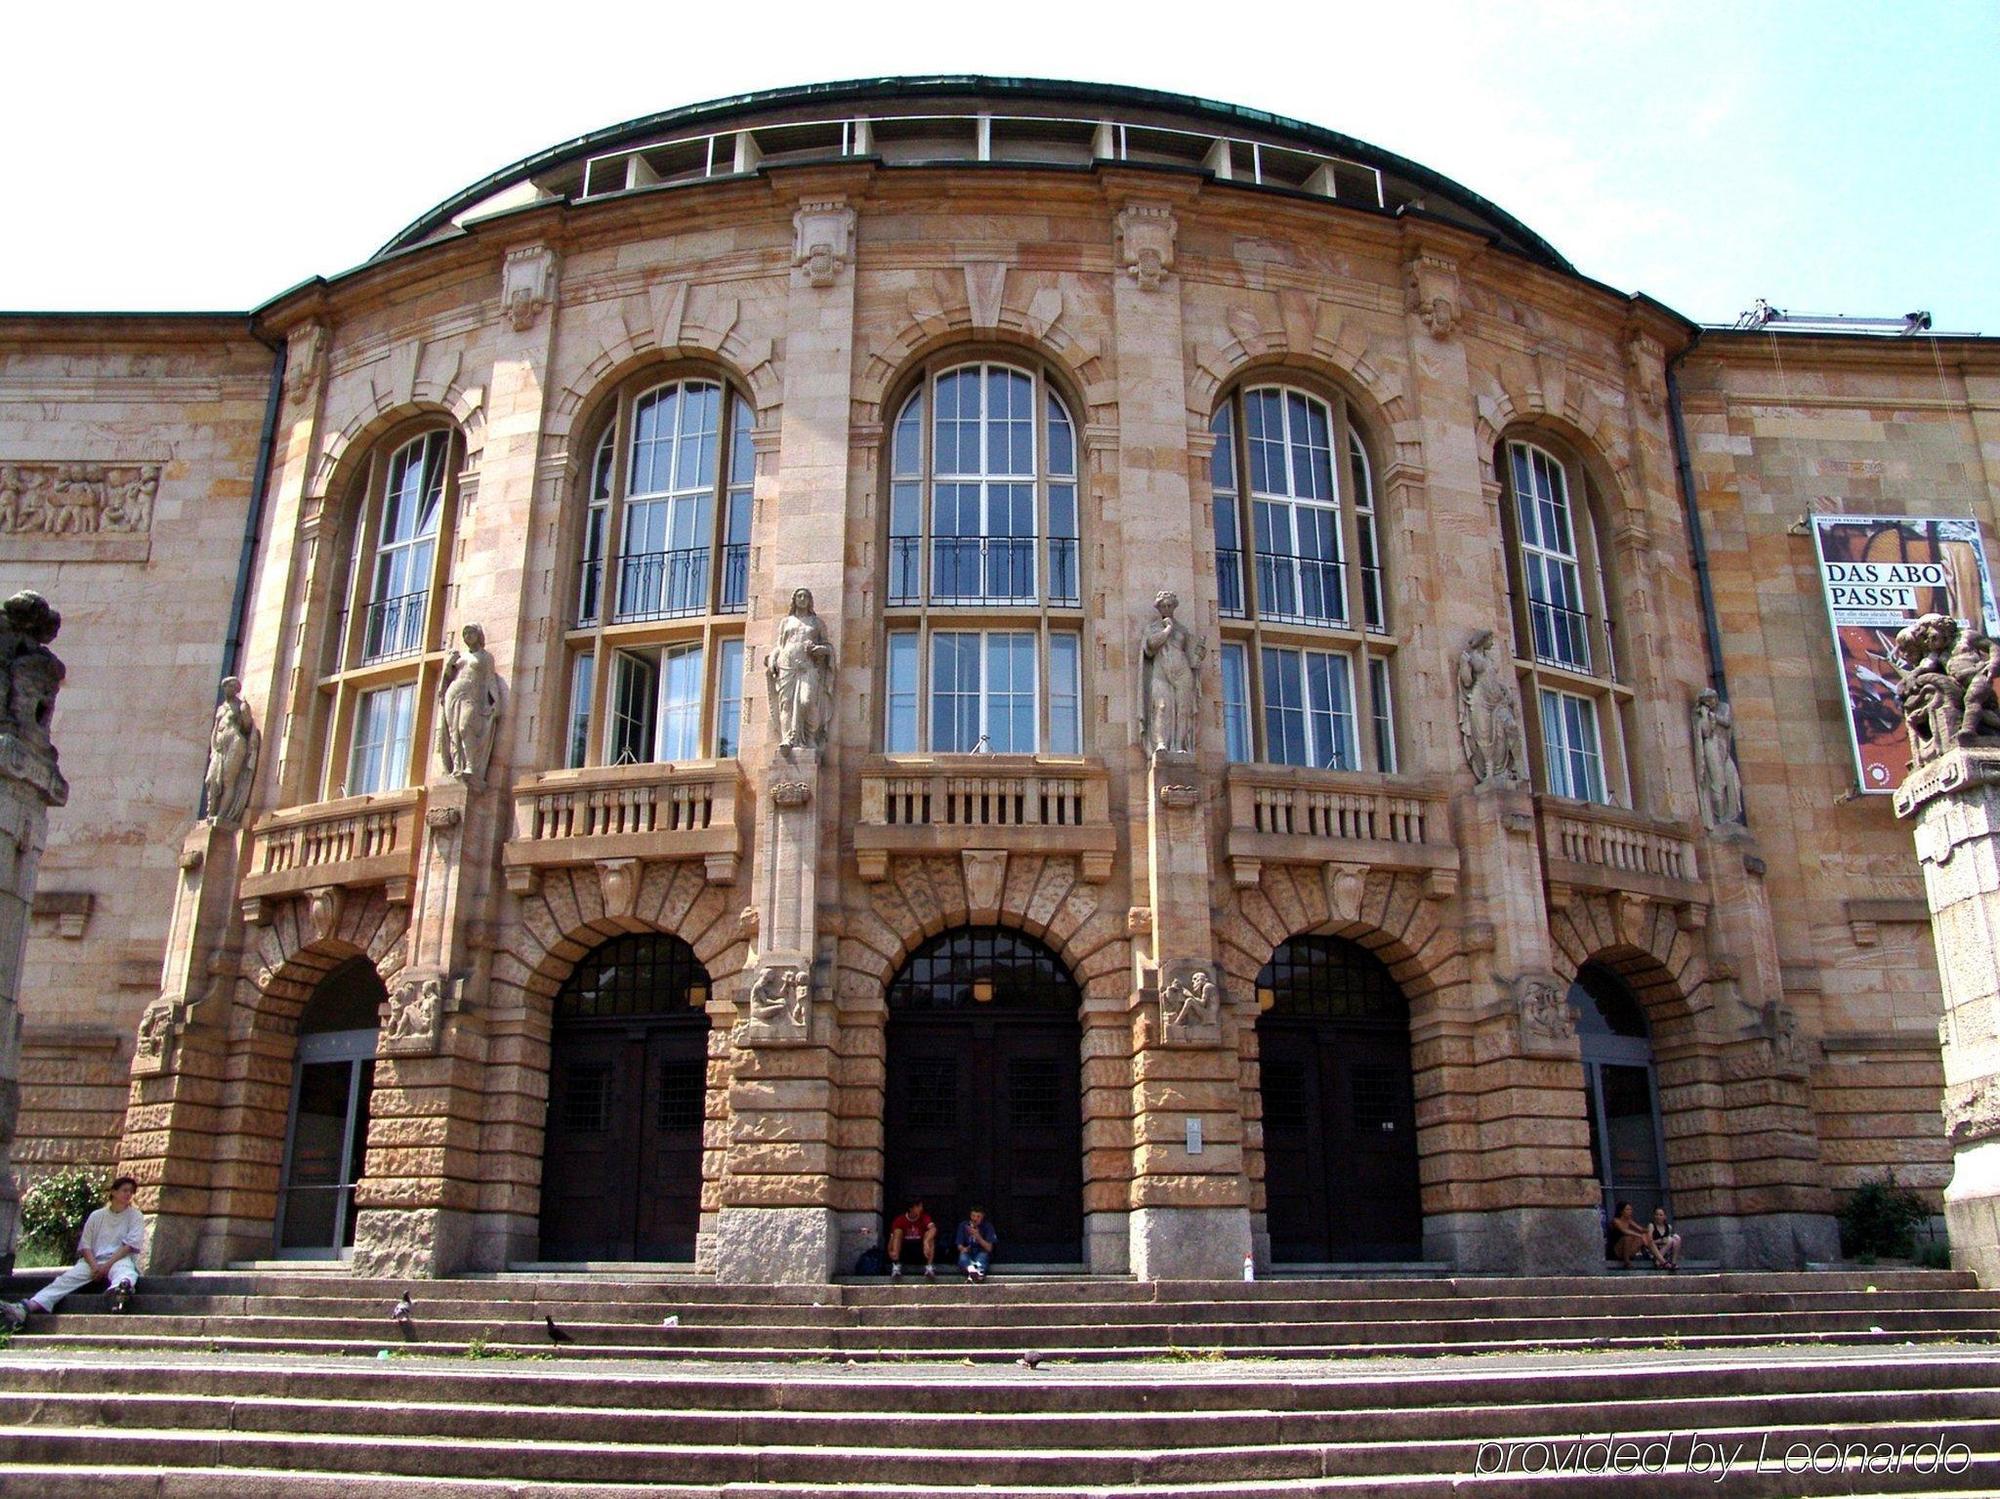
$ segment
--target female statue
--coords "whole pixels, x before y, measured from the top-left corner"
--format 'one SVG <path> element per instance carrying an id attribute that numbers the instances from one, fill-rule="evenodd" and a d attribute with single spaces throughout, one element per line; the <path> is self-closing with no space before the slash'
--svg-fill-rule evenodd
<path id="1" fill-rule="evenodd" d="M 207 814 L 221 827 L 239 826 L 246 811 L 261 747 L 261 732 L 256 725 L 250 707 L 242 698 L 240 678 L 229 676 L 222 682 L 222 702 L 216 707 L 211 735 L 211 751 L 205 776 Z"/>
<path id="2" fill-rule="evenodd" d="M 789 613 L 778 625 L 775 645 L 765 661 L 772 725 L 780 748 L 817 748 L 825 741 L 830 713 L 832 688 L 833 652 L 823 623 L 815 613 L 811 590 L 801 587 L 794 592 Z"/>
<path id="3" fill-rule="evenodd" d="M 1180 600 L 1171 590 L 1162 590 L 1155 598 L 1156 619 L 1147 624 L 1142 640 L 1142 705 L 1145 717 L 1145 737 L 1149 755 L 1163 751 L 1185 753 L 1194 751 L 1197 721 L 1196 672 L 1206 650 L 1174 616 Z"/>
<path id="4" fill-rule="evenodd" d="M 493 660 L 486 650 L 483 627 L 468 623 L 461 632 L 464 649 L 453 649 L 445 664 L 440 684 L 437 738 L 437 751 L 446 772 L 471 785 L 482 786 L 493 746 L 501 704 L 501 688 Z"/>

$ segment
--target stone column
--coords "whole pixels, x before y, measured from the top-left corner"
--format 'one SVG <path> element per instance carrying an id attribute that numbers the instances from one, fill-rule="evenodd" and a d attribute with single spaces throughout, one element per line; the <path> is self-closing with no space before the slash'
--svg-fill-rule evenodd
<path id="1" fill-rule="evenodd" d="M 1914 819 L 1916 851 L 1924 874 L 1943 998 L 1940 1032 L 1945 1083 L 1944 1117 L 1953 1151 L 1953 1174 L 1943 1196 L 1954 1265 L 1975 1272 L 1984 1287 L 2000 1286 L 2000 746 L 1955 747 L 1913 770 L 1894 798 L 1898 816 Z"/>
<path id="2" fill-rule="evenodd" d="M 0 1258 L 11 1264 L 18 1232 L 19 1188 L 8 1159 L 18 1123 L 21 1029 L 19 985 L 39 860 L 45 846 L 48 809 L 65 805 L 69 795 L 49 734 L 49 722 L 64 668 L 48 647 L 60 628 L 60 617 L 38 594 L 23 591 L 7 601 L 0 627 L 0 747 Z"/>

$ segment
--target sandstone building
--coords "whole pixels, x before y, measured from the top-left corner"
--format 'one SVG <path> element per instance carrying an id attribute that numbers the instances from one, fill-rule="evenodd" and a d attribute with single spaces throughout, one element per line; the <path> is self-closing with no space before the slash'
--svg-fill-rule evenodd
<path id="1" fill-rule="evenodd" d="M 400 1274 L 539 1261 L 688 1260 L 735 1279 L 819 1279 L 850 1263 L 900 1197 L 992 1209 L 1007 1258 L 1166 1278 L 1372 1259 L 1535 1270 L 1599 1265 L 1605 1205 L 1669 1203 L 1697 1256 L 1751 1266 L 1832 1258 L 1837 1196 L 1887 1166 L 1932 1192 L 1945 1182 L 1937 985 L 1917 868 L 1884 797 L 1857 796 L 1805 512 L 1996 516 L 2000 344 L 1723 332 L 1587 279 L 1521 222 L 1429 170 L 1328 131 L 1224 105 L 1118 88 L 959 77 L 811 87 L 676 110 L 570 142 L 467 188 L 355 268 L 238 315 L 13 315 L 0 320 L 0 583 L 41 588 L 67 615 L 58 733 L 73 797 L 53 818 L 28 949 L 19 1165 L 117 1161 L 143 1181 L 158 1267 L 341 1253 Z M 1720 756 L 1696 743 L 1696 699 L 1713 686 L 1733 715 L 1742 818 Z"/>

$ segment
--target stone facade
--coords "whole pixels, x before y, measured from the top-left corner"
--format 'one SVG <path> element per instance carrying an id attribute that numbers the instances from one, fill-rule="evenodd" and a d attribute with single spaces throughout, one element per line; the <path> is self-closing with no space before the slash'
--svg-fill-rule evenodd
<path id="1" fill-rule="evenodd" d="M 91 897 L 35 921 L 28 952 L 23 1160 L 118 1159 L 142 1181 L 159 1263 L 216 1264 L 270 1252 L 300 1015 L 324 975 L 364 956 L 387 986 L 353 1240 L 365 1268 L 414 1275 L 535 1259 L 556 996 L 581 957 L 621 932 L 683 938 L 709 978 L 699 1259 L 728 1278 L 824 1279 L 881 1228 L 890 981 L 923 942 L 957 926 L 1008 927 L 1046 943 L 1080 988 L 1083 1257 L 1097 1271 L 1211 1277 L 1269 1252 L 1259 978 L 1283 943 L 1309 933 L 1351 939 L 1385 962 L 1407 1001 L 1424 1257 L 1469 1270 L 1600 1266 L 1600 1196 L 1570 984 L 1602 971 L 1636 997 L 1650 1031 L 1668 1188 L 1692 1254 L 1742 1265 L 1831 1257 L 1835 1194 L 1885 1165 L 1931 1192 L 1944 1185 L 1936 988 L 1915 866 L 1883 800 L 1845 801 L 1847 747 L 1809 546 L 1788 528 L 1818 494 L 1874 509 L 1992 513 L 1993 348 L 1788 343 L 1780 372 L 1763 338 L 1704 335 L 1659 305 L 1584 281 L 1522 228 L 1469 198 L 1445 213 L 1349 206 L 1339 161 L 1287 194 L 1245 181 L 1221 121 L 1150 99 L 1141 113 L 1224 141 L 1205 174 L 1154 169 L 1098 132 L 1092 168 L 901 166 L 889 135 L 867 150 L 864 115 L 924 112 L 891 93 L 852 105 L 842 149 L 757 160 L 796 105 L 771 101 L 728 123 L 739 171 L 641 193 L 537 188 L 484 217 L 462 203 L 386 257 L 260 308 L 254 333 L 286 354 L 282 390 L 243 325 L 49 317 L 0 322 L 0 461 L 158 469 L 143 555 L 130 527 L 0 533 L 0 570 L 59 593 L 73 624 L 63 734 L 78 799 L 52 819 L 43 890 Z M 906 396 L 955 360 L 1024 368 L 1074 424 L 1076 752 L 888 754 L 896 424 Z M 577 700 L 605 725 L 603 674 L 577 690 L 576 654 L 656 637 L 578 617 L 596 439 L 649 379 L 717 381 L 745 410 L 740 614 L 709 608 L 688 638 L 743 666 L 734 755 L 569 756 Z M 1212 520 L 1219 410 L 1271 384 L 1334 409 L 1364 456 L 1387 618 L 1341 637 L 1395 743 L 1342 772 L 1231 757 L 1223 651 L 1313 650 L 1312 628 L 1242 617 Z M 1516 438 L 1562 456 L 1602 584 L 1600 665 L 1553 678 L 1525 641 L 1508 466 Z M 428 635 L 401 666 L 331 667 L 359 625 L 352 558 L 392 453 L 437 431 L 443 518 L 420 615 Z M 1712 684 L 1666 374 L 1676 363 L 1715 598 L 1746 823 L 1704 815 L 1695 701 Z M 242 827 L 196 819 L 219 678 L 232 673 L 263 737 Z M 766 713 L 766 669 L 800 589 L 824 636 L 832 689 L 804 732 L 790 700 Z M 350 797 L 363 691 L 414 684 L 409 780 Z M 1541 710 L 1554 681 L 1597 714 L 1603 797 L 1555 796 Z M 434 753 L 447 642 L 481 632 L 481 773 Z M 1193 648 L 1193 722 L 1161 743 L 1144 668 L 1162 591 Z M 222 649 L 267 394 L 273 423 L 239 651 Z M 1477 737 L 1460 732 L 1468 644 L 1494 632 Z M 89 1089 L 132 1067 L 125 1127 Z M 637 153 L 624 184 L 649 187 L 667 159 Z"/>

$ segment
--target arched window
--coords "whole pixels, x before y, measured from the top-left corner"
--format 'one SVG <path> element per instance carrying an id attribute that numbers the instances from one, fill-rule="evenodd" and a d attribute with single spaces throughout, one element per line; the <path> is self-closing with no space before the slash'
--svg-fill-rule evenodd
<path id="1" fill-rule="evenodd" d="M 1391 773 L 1397 766 L 1391 669 L 1395 645 L 1382 573 L 1374 467 L 1345 402 L 1293 387 L 1252 385 L 1231 393 L 1212 418 L 1211 474 L 1218 596 L 1225 629 L 1219 657 L 1228 759 Z"/>
<path id="2" fill-rule="evenodd" d="M 1531 743 L 1538 756 L 1544 790 L 1557 795 L 1601 803 L 1628 801 L 1622 718 L 1631 694 L 1621 683 L 1597 522 L 1598 507 L 1584 465 L 1559 442 L 1512 437 L 1502 442 L 1498 460 L 1504 486 L 1503 526 L 1506 533 L 1517 667 L 1521 675 Z"/>
<path id="3" fill-rule="evenodd" d="M 740 617 L 746 609 L 754 451 L 754 411 L 746 398 L 716 379 L 692 376 L 661 383 L 655 375 L 623 389 L 590 449 L 568 655 L 569 699 L 562 754 L 567 767 L 734 756 L 740 741 L 744 665 Z"/>
<path id="4" fill-rule="evenodd" d="M 1067 407 L 1040 370 L 984 361 L 930 368 L 900 407 L 892 434 L 885 581 L 884 747 L 888 752 L 1080 754 L 1083 748 L 1081 610 L 1076 432 Z"/>
<path id="5" fill-rule="evenodd" d="M 438 601 L 447 577 L 461 450 L 452 432 L 439 424 L 395 434 L 371 455 L 357 483 L 345 540 L 348 560 L 345 601 L 321 686 L 332 731 L 323 775 L 325 796 L 361 795 L 400 789 L 420 776 L 429 692 L 442 657 Z"/>

